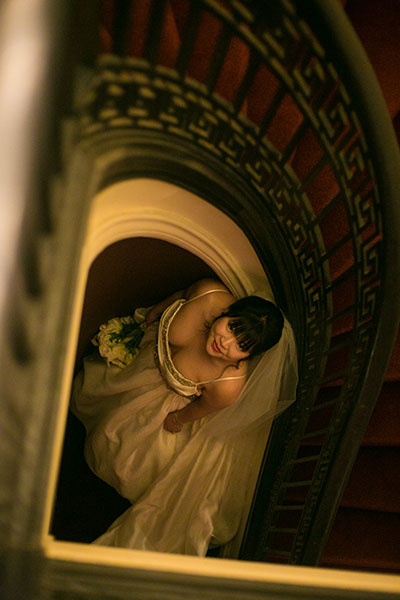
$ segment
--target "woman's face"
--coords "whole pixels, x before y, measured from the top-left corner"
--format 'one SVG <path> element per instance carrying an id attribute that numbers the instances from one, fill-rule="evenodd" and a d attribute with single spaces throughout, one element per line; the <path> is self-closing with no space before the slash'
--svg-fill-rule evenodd
<path id="1" fill-rule="evenodd" d="M 232 331 L 230 325 L 232 319 L 225 317 L 219 317 L 211 326 L 207 340 L 206 349 L 209 355 L 226 361 L 232 363 L 248 358 L 250 353 L 246 351 L 241 350 L 239 343 Z"/>

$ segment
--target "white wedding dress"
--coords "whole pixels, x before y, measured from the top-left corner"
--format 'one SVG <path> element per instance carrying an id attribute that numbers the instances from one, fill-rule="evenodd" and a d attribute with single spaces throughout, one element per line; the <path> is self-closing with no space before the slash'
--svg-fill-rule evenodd
<path id="1" fill-rule="evenodd" d="M 209 424 L 214 420 L 219 428 L 215 413 L 183 427 L 181 433 L 173 434 L 163 429 L 163 422 L 169 412 L 182 408 L 200 393 L 195 383 L 185 378 L 175 369 L 169 353 L 168 338 L 169 325 L 186 300 L 182 299 L 175 302 L 164 312 L 159 323 L 154 323 L 146 329 L 138 356 L 124 368 L 109 366 L 99 357 L 94 355 L 85 359 L 84 368 L 75 380 L 71 404 L 72 411 L 84 423 L 87 433 L 84 456 L 95 474 L 113 487 L 133 504 L 93 543 L 98 544 L 146 550 L 198 555 L 205 555 L 210 544 L 217 545 L 228 543 L 238 530 L 244 507 L 252 490 L 249 484 L 253 475 L 251 465 L 256 439 L 252 430 L 238 431 L 229 435 L 210 433 Z"/>

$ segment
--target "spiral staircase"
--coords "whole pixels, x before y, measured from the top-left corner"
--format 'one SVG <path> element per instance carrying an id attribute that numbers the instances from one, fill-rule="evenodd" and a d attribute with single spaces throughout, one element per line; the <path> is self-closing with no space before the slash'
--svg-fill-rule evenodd
<path id="1" fill-rule="evenodd" d="M 239 226 L 255 250 L 278 301 L 292 322 L 298 347 L 300 376 L 297 402 L 275 422 L 269 438 L 239 555 L 243 560 L 294 565 L 316 565 L 393 573 L 400 571 L 399 458 L 399 342 L 395 343 L 399 320 L 399 151 L 390 117 L 399 132 L 400 94 L 397 65 L 389 60 L 398 44 L 396 2 L 343 2 L 349 18 L 336 1 L 145 0 L 141 1 L 107 0 L 57 9 L 43 1 L 45 18 L 53 20 L 54 37 L 48 42 L 48 79 L 41 79 L 36 129 L 32 133 L 31 162 L 21 200 L 22 224 L 12 266 L 16 273 L 4 302 L 4 382 L 7 401 L 4 415 L 7 465 L 2 505 L 12 517 L 1 520 L 2 559 L 7 591 L 23 588 L 25 597 L 33 597 L 35 585 L 53 598 L 90 597 L 90 575 L 64 585 L 70 569 L 67 563 L 42 562 L 43 521 L 49 502 L 46 490 L 53 467 L 54 439 L 49 431 L 60 432 L 57 398 L 72 375 L 74 359 L 68 356 L 74 297 L 78 284 L 78 264 L 85 237 L 91 198 L 103 190 L 126 179 L 151 178 L 174 184 L 204 199 Z M 350 19 L 366 47 L 383 92 L 351 26 Z M 296 589 L 281 597 L 299 597 L 305 590 Z M 40 334 L 46 348 L 34 343 Z M 20 576 L 29 565 L 25 584 Z"/>

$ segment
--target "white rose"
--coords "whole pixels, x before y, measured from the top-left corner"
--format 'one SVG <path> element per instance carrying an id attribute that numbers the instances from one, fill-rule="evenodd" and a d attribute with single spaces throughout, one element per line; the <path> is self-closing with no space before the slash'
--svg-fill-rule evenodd
<path id="1" fill-rule="evenodd" d="M 105 333 L 118 333 L 120 332 L 122 328 L 121 319 L 117 318 L 111 318 L 106 324 L 102 324 L 100 327 L 100 331 L 104 332 Z"/>
<path id="2" fill-rule="evenodd" d="M 112 346 L 108 345 L 110 344 L 100 343 L 99 346 L 99 352 L 101 356 L 107 359 L 110 357 L 111 358 L 112 358 L 114 354 Z"/>
<path id="3" fill-rule="evenodd" d="M 108 363 L 111 363 L 120 367 L 123 367 L 133 360 L 134 356 L 125 346 L 124 344 L 120 343 L 115 345 L 114 345 L 108 357 Z"/>
<path id="4" fill-rule="evenodd" d="M 112 353 L 113 357 L 121 361 L 122 362 L 124 362 L 127 352 L 125 345 L 122 343 L 117 343 L 119 344 L 115 344 L 112 348 Z"/>
<path id="5" fill-rule="evenodd" d="M 134 319 L 132 317 L 128 316 L 124 317 L 121 317 L 120 320 L 122 324 L 130 324 L 134 323 Z"/>

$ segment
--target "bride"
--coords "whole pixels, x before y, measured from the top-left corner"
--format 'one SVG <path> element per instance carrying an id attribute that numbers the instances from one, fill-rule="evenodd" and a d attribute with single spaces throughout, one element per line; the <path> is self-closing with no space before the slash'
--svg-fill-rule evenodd
<path id="1" fill-rule="evenodd" d="M 133 504 L 94 543 L 139 549 L 205 555 L 210 544 L 221 545 L 229 541 L 238 530 L 249 486 L 255 429 L 270 421 L 294 400 L 297 380 L 297 358 L 291 327 L 275 304 L 259 296 L 250 296 L 237 300 L 222 283 L 211 280 L 202 280 L 145 311 L 145 331 L 137 357 L 124 367 L 106 364 L 97 354 L 86 358 L 83 369 L 74 382 L 71 409 L 86 427 L 85 458 L 95 474 L 112 486 Z"/>

